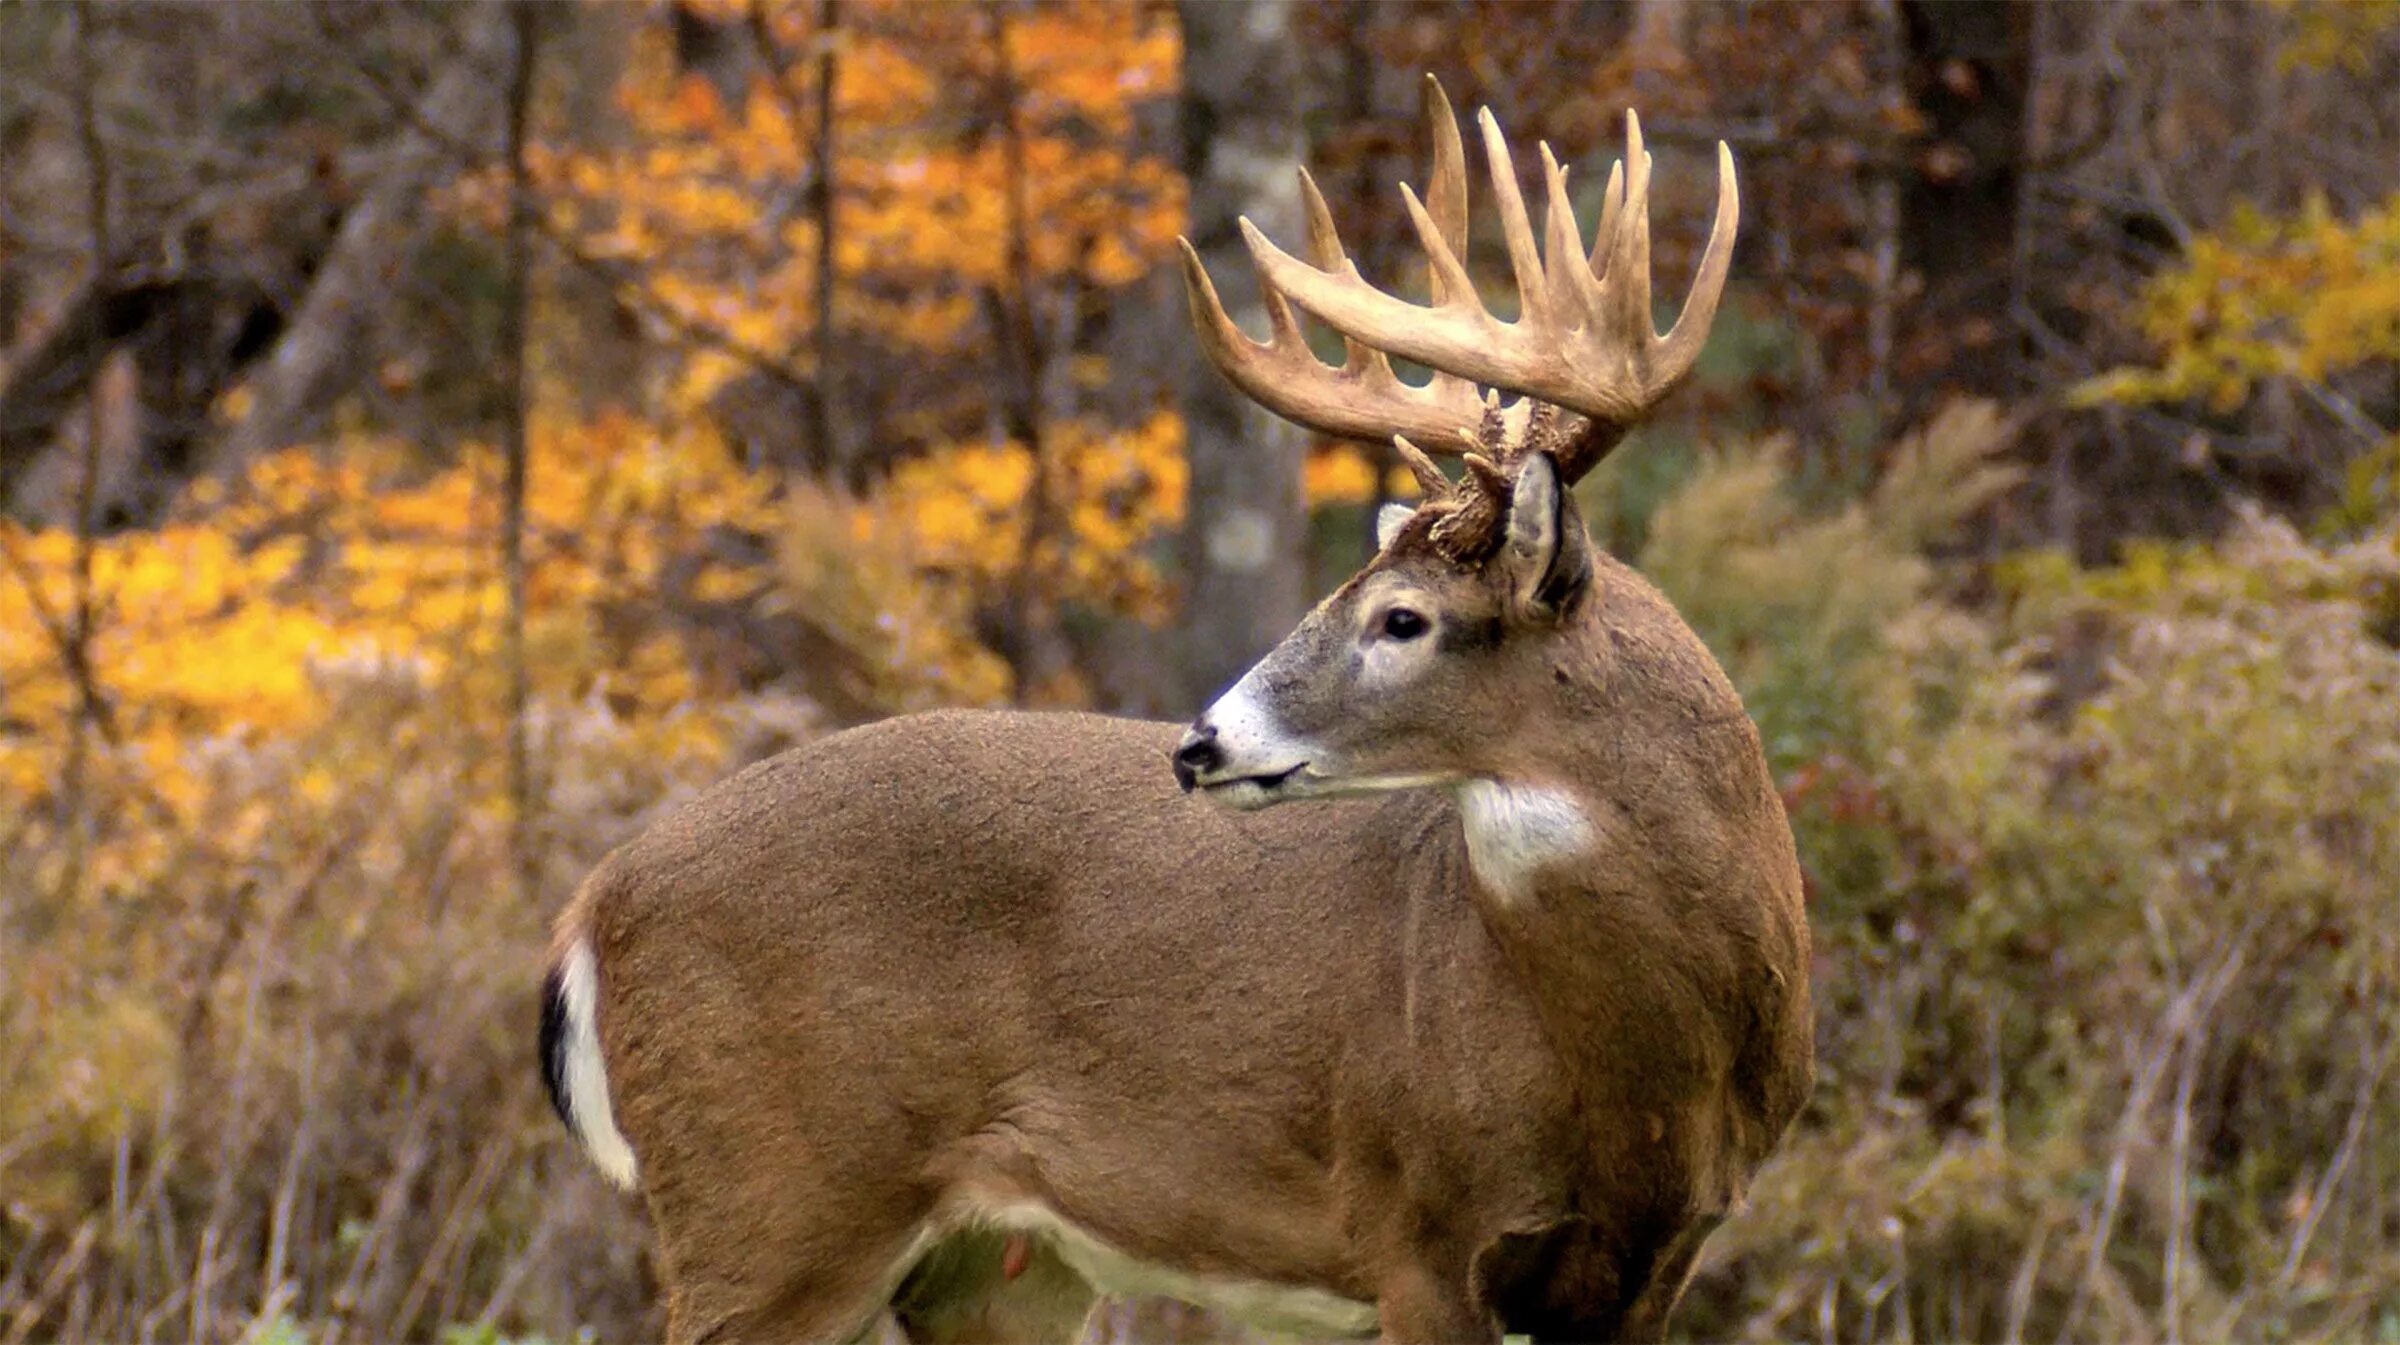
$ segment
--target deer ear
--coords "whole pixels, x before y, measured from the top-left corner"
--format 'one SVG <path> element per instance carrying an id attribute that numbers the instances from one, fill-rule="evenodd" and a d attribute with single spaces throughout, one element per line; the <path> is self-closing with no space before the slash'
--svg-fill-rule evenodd
<path id="1" fill-rule="evenodd" d="M 1387 550 L 1401 529 L 1414 516 L 1415 506 L 1403 503 L 1388 503 L 1379 510 L 1375 525 L 1378 550 Z"/>
<path id="2" fill-rule="evenodd" d="M 1504 543 L 1499 554 L 1517 615 L 1527 620 L 1554 621 L 1561 617 L 1585 591 L 1591 580 L 1589 544 L 1576 509 L 1559 476 L 1554 458 L 1546 451 L 1528 457 L 1514 480 Z"/>

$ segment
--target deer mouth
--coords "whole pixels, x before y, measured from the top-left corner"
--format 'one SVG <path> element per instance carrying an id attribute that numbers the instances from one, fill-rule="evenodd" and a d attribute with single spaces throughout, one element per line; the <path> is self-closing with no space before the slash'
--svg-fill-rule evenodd
<path id="1" fill-rule="evenodd" d="M 1201 783 L 1199 788 L 1211 801 L 1243 810 L 1264 807 L 1274 802 L 1287 786 L 1306 769 L 1308 763 L 1302 762 L 1278 772 L 1228 777 Z"/>

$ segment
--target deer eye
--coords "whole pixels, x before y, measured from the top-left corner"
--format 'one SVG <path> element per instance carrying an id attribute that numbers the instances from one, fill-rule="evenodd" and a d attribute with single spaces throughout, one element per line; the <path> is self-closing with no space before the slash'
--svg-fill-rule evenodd
<path id="1" fill-rule="evenodd" d="M 1430 627 L 1426 618 L 1417 612 L 1406 608 L 1393 608 L 1384 615 L 1382 623 L 1382 634 L 1387 638 L 1397 641 L 1413 640 L 1424 634 Z"/>

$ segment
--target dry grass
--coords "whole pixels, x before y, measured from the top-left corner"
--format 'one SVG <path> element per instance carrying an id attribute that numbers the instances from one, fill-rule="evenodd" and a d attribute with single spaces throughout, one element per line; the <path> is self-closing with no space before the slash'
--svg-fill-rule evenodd
<path id="1" fill-rule="evenodd" d="M 2399 926 L 2400 657 L 2374 633 L 2392 627 L 2394 536 L 2334 549 L 2255 523 L 2218 548 L 2146 553 L 2103 573 L 2030 558 L 2001 573 L 2002 599 L 1975 613 L 1942 604 L 1927 548 L 1989 490 L 2003 426 L 1971 413 L 1939 423 L 1875 497 L 1831 516 L 1797 509 L 1773 455 L 1736 455 L 1703 472 L 1661 514 L 1648 563 L 1722 652 L 1765 725 L 1801 829 L 1820 951 L 1820 1096 L 1711 1252 L 1682 1324 L 1699 1338 L 2024 1341 L 2390 1338 L 2400 1334 Z M 173 827 L 100 743 L 81 800 L 0 813 L 0 1340 L 336 1341 L 651 1338 L 658 1328 L 637 1201 L 604 1190 L 547 1114 L 531 1052 L 544 921 L 593 859 L 736 761 L 810 732 L 803 709 L 759 695 L 690 706 L 712 724 L 680 754 L 617 722 L 602 699 L 538 705 L 537 894 L 515 891 L 492 725 L 400 668 L 320 667 L 331 713 L 302 733 L 190 744 L 209 776 L 205 814 Z M 1214 1326 L 1170 1305 L 1116 1305 L 1095 1324 L 1105 1340 L 1201 1337 Z"/>

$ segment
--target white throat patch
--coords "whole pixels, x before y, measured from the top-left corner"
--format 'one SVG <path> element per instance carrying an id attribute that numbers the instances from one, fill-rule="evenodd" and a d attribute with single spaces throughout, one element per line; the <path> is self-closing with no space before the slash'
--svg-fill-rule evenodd
<path id="1" fill-rule="evenodd" d="M 1545 787 L 1512 785 L 1490 780 L 1473 780 L 1461 786 L 1458 792 L 1470 868 L 1482 884 L 1507 901 L 1524 901 L 1532 895 L 1534 878 L 1542 869 L 1581 857 L 1594 844 L 1594 826 L 1580 803 L 1567 791 Z"/>

